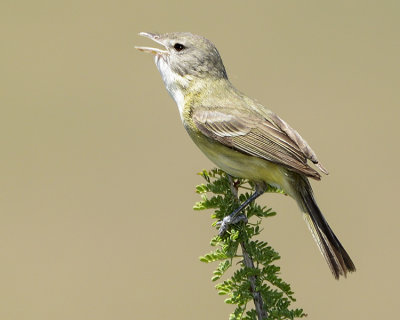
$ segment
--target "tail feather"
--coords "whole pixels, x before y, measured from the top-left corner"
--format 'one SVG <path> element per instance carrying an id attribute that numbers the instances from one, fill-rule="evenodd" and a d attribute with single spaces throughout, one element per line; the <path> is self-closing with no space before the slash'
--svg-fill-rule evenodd
<path id="1" fill-rule="evenodd" d="M 333 275 L 337 280 L 341 276 L 346 277 L 348 272 L 352 272 L 356 271 L 355 266 L 350 257 L 326 221 L 317 205 L 313 195 L 311 187 L 307 180 L 306 183 L 300 191 L 300 194 L 304 211 L 304 218 L 313 236 Z"/>

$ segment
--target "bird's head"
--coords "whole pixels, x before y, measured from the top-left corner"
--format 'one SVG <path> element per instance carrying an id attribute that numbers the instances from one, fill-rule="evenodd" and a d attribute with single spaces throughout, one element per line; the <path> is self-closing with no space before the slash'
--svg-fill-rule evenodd
<path id="1" fill-rule="evenodd" d="M 213 43 L 201 36 L 186 32 L 178 32 L 161 34 L 142 32 L 138 34 L 151 39 L 164 47 L 162 49 L 147 47 L 136 47 L 138 50 L 150 53 L 155 55 L 155 61 L 158 68 L 164 79 L 177 77 L 184 77 L 189 79 L 194 78 L 227 78 L 226 72 L 219 53 Z"/>

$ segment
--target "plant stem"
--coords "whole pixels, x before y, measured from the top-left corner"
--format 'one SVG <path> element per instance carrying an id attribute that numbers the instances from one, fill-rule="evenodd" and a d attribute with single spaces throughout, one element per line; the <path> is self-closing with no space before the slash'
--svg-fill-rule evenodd
<path id="1" fill-rule="evenodd" d="M 256 289 L 256 276 L 249 276 L 249 280 L 254 303 L 256 309 L 257 315 L 259 320 L 266 320 L 268 317 L 268 315 L 265 309 L 264 310 L 263 301 L 261 295 Z M 254 264 L 252 259 L 250 255 L 246 251 L 244 242 L 240 242 L 242 253 L 243 253 L 244 263 L 246 267 L 254 269 Z"/>
<path id="2" fill-rule="evenodd" d="M 248 277 L 250 284 L 251 291 L 258 319 L 259 320 L 267 320 L 268 316 L 267 311 L 264 309 L 264 305 L 261 294 L 256 289 L 257 277 L 254 275 Z M 240 244 L 242 252 L 244 265 L 248 268 L 255 269 L 254 263 L 252 257 L 248 253 L 246 249 L 246 244 L 243 240 Z M 234 182 L 231 176 L 229 176 L 230 186 L 232 192 L 234 196 L 239 203 L 238 194 L 238 190 L 234 183 Z"/>

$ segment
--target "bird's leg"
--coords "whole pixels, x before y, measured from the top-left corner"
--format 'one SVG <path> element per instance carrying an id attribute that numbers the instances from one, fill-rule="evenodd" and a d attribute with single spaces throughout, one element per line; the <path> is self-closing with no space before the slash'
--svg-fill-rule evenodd
<path id="1" fill-rule="evenodd" d="M 220 222 L 216 225 L 220 225 L 219 232 L 219 236 L 222 236 L 225 232 L 229 225 L 237 223 L 240 221 L 247 221 L 247 217 L 243 214 L 239 215 L 240 212 L 245 209 L 248 205 L 262 194 L 264 193 L 265 188 L 257 188 L 256 186 L 256 191 L 245 201 L 233 212 L 228 216 L 227 216 Z M 231 188 L 232 192 L 237 199 L 237 188 L 234 186 L 232 178 L 229 175 L 229 179 L 231 183 Z"/>

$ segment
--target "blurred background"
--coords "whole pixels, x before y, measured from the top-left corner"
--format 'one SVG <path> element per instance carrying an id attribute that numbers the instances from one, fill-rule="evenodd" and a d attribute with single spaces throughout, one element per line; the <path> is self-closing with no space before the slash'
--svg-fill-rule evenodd
<path id="1" fill-rule="evenodd" d="M 211 250 L 208 243 L 216 232 L 211 226 L 210 212 L 194 212 L 191 207 L 199 198 L 194 189 L 202 180 L 196 173 L 214 166 L 192 143 L 182 126 L 177 108 L 167 93 L 152 58 L 134 49 L 134 45 L 151 45 L 150 40 L 136 36 L 140 31 L 157 32 L 186 31 L 201 34 L 214 42 L 221 54 L 231 81 L 243 92 L 269 107 L 300 132 L 311 145 L 331 174 L 321 181 L 313 183 L 319 205 L 357 266 L 357 272 L 337 282 L 333 279 L 308 230 L 294 201 L 280 195 L 264 195 L 260 201 L 278 211 L 278 216 L 264 222 L 264 237 L 281 255 L 282 277 L 291 284 L 297 298 L 295 306 L 304 308 L 310 319 L 391 319 L 398 304 L 400 221 L 398 203 L 400 116 L 399 107 L 400 5 L 398 1 L 266 1 L 262 2 L 214 1 L 17 1 L 1 0 L 0 8 L 0 229 L 0 319 L 227 319 L 232 307 L 224 304 L 210 280 L 215 266 L 200 263 L 197 257 Z"/>

